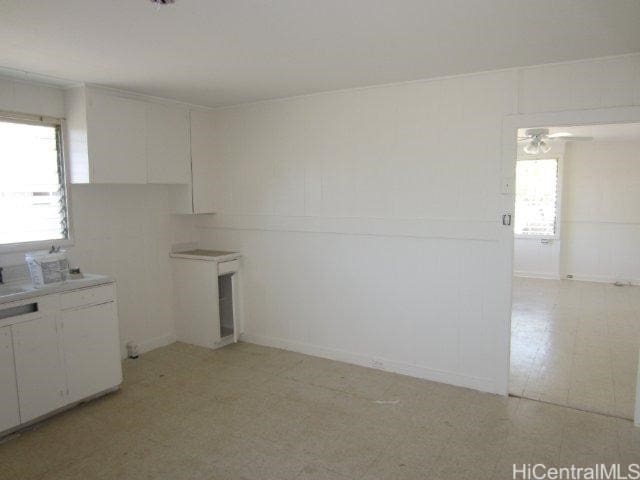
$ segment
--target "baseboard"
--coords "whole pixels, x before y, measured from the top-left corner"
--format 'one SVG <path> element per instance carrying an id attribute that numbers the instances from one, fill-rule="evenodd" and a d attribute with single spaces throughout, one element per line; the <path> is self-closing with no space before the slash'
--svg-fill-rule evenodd
<path id="1" fill-rule="evenodd" d="M 251 343 L 288 350 L 304 354 L 376 369 L 447 384 L 497 394 L 501 394 L 494 379 L 479 377 L 432 369 L 426 367 L 365 355 L 299 342 L 278 338 L 245 333 L 241 335 L 241 340 Z"/>
<path id="2" fill-rule="evenodd" d="M 600 283 L 613 284 L 621 279 L 618 277 L 594 276 L 587 275 L 573 274 L 573 278 L 566 278 L 566 275 L 562 277 L 563 279 L 588 282 Z M 627 284 L 629 283 L 634 286 L 640 286 L 640 279 L 625 279 L 620 281 L 624 282 L 623 283 Z"/>
<path id="3" fill-rule="evenodd" d="M 514 276 L 524 278 L 535 278 L 539 279 L 558 280 L 562 278 L 560 275 L 556 274 L 542 273 L 534 272 L 518 271 L 514 271 Z"/>
<path id="4" fill-rule="evenodd" d="M 167 333 L 167 334 L 160 336 L 136 342 L 138 347 L 138 353 L 142 354 L 150 351 L 170 344 L 176 342 L 176 337 L 175 333 Z M 126 350 L 126 345 L 121 350 L 123 349 L 122 358 L 126 358 L 127 355 Z"/>

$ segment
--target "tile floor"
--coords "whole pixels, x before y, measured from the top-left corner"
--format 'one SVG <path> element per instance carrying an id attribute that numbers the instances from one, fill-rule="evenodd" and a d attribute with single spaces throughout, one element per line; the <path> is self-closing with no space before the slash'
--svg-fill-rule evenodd
<path id="1" fill-rule="evenodd" d="M 265 347 L 242 343 L 211 351 L 177 343 L 125 362 L 125 382 L 121 390 L 61 414 L 0 444 L 0 479 L 25 480 L 118 479 L 263 480 L 312 479 L 316 480 L 511 479 L 512 463 L 537 462 L 556 465 L 620 462 L 629 464 L 640 460 L 640 431 L 630 421 L 512 397 L 501 397 Z"/>
<path id="2" fill-rule="evenodd" d="M 608 284 L 560 280 L 515 278 L 512 323 L 511 366 L 510 390 L 513 394 L 596 412 L 633 419 L 640 338 L 640 287 L 618 287 Z"/>

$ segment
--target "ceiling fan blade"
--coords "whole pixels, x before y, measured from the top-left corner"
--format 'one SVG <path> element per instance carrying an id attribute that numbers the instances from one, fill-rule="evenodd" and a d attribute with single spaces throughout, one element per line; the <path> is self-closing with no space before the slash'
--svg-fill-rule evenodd
<path id="1" fill-rule="evenodd" d="M 531 137 L 518 137 L 518 141 L 530 141 L 531 139 Z"/>
<path id="2" fill-rule="evenodd" d="M 575 135 L 569 133 L 559 132 L 560 133 L 556 133 L 548 135 L 547 138 L 551 139 L 572 140 L 593 140 L 593 137 L 583 136 L 573 136 Z"/>
<path id="3" fill-rule="evenodd" d="M 565 141 L 589 141 L 593 140 L 593 137 L 583 136 L 569 136 L 567 137 L 559 137 L 555 139 L 557 139 Z"/>

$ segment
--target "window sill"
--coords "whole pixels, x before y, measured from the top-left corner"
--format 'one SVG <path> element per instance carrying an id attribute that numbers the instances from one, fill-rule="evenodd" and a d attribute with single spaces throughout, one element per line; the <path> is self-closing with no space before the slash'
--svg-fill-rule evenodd
<path id="1" fill-rule="evenodd" d="M 17 243 L 0 245 L 0 254 L 16 253 L 33 251 L 38 250 L 48 250 L 53 244 L 57 247 L 70 247 L 74 245 L 73 239 L 69 238 L 70 239 L 50 240 Z"/>
<path id="2" fill-rule="evenodd" d="M 560 240 L 560 237 L 556 235 L 534 235 L 518 234 L 514 234 L 514 238 L 517 239 L 524 240 L 549 241 L 553 241 Z"/>

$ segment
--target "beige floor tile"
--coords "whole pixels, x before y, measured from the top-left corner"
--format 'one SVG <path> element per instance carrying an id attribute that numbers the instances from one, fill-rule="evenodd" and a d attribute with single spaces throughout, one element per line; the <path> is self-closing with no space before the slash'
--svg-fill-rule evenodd
<path id="1" fill-rule="evenodd" d="M 630 462 L 640 456 L 640 431 L 628 421 L 519 398 L 502 397 L 388 373 L 242 343 L 213 352 L 178 344 L 157 350 L 134 361 L 125 361 L 125 368 L 136 374 L 119 391 L 60 414 L 0 443 L 0 479 L 22 480 L 123 479 L 211 480 L 286 479 L 354 480 L 359 479 L 509 479 L 513 462 L 585 462 L 592 458 Z M 245 355 L 256 355 L 263 359 L 288 358 L 271 372 L 252 368 Z M 245 366 L 233 365 L 231 358 L 246 360 Z"/>
<path id="2" fill-rule="evenodd" d="M 596 283 L 518 278 L 514 283 L 514 299 L 512 316 L 511 369 L 510 392 L 514 395 L 632 419 L 633 412 L 634 392 L 624 386 L 635 385 L 639 342 L 632 339 L 640 329 L 640 303 L 636 300 L 640 295 L 640 287 L 617 287 Z"/>
<path id="3" fill-rule="evenodd" d="M 349 478 L 339 474 L 321 466 L 312 464 L 311 465 L 307 465 L 301 470 L 295 480 L 350 480 Z"/>

